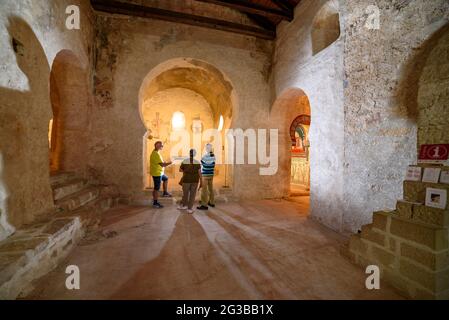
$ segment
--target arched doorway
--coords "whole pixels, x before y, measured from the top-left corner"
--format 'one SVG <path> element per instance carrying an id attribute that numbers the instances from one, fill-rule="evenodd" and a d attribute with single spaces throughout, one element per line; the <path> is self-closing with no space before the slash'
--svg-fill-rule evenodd
<path id="1" fill-rule="evenodd" d="M 311 116 L 302 114 L 295 118 L 290 127 L 290 136 L 292 140 L 291 163 L 291 193 L 296 194 L 300 193 L 307 194 L 310 190 L 310 164 L 309 151 L 310 145 L 309 136 L 311 120 Z"/>
<path id="2" fill-rule="evenodd" d="M 87 75 L 79 60 L 75 54 L 68 50 L 62 50 L 56 55 L 51 69 L 50 78 L 50 97 L 52 108 L 53 116 L 49 123 L 49 155 L 50 169 L 51 173 L 55 173 L 59 171 L 67 171 L 82 172 L 86 165 L 88 118 L 89 99 L 87 81 Z"/>
<path id="3" fill-rule="evenodd" d="M 217 158 L 216 175 L 213 182 L 217 188 L 225 187 L 232 187 L 232 166 L 225 164 L 224 146 L 225 142 L 224 135 L 226 129 L 231 128 L 231 123 L 236 111 L 237 100 L 232 84 L 224 74 L 213 66 L 205 62 L 193 59 L 179 58 L 162 63 L 151 71 L 144 80 L 140 90 L 139 99 L 139 109 L 142 121 L 147 131 L 143 139 L 142 167 L 143 189 L 152 189 L 152 180 L 148 171 L 149 156 L 154 147 L 155 141 L 163 141 L 165 146 L 162 155 L 165 160 L 172 160 L 175 164 L 166 168 L 164 173 L 173 180 L 169 187 L 173 190 L 181 189 L 177 182 L 180 180 L 179 166 L 183 159 L 188 156 L 188 149 L 194 147 L 198 152 L 198 159 L 203 153 L 206 143 L 212 143 Z M 181 132 L 185 132 L 188 136 L 187 143 L 179 147 L 180 142 L 185 138 Z"/>
<path id="4" fill-rule="evenodd" d="M 313 148 L 313 143 L 311 143 L 312 129 L 311 109 L 308 97 L 304 91 L 298 88 L 290 88 L 282 93 L 273 105 L 271 112 L 271 118 L 273 125 L 279 129 L 279 162 L 278 179 L 282 188 L 284 196 L 309 196 L 310 192 L 310 163 L 313 158 L 312 152 Z"/>

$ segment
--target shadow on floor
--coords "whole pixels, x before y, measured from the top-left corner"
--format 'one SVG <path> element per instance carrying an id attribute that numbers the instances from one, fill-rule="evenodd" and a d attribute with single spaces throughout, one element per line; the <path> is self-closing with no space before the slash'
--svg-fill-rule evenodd
<path id="1" fill-rule="evenodd" d="M 139 270 L 109 298 L 114 299 L 202 299 L 206 296 L 210 299 L 219 299 L 232 296 L 236 299 L 244 299 L 248 298 L 215 252 L 204 231 L 193 215 L 181 214 L 176 222 L 172 235 L 160 253 L 158 257 L 147 263 Z M 150 275 L 158 275 L 156 277 Z"/>

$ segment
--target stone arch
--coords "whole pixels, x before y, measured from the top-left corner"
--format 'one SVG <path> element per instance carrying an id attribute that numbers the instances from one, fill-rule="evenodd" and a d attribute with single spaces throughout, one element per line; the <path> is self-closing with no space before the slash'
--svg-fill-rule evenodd
<path id="1" fill-rule="evenodd" d="M 24 86 L 20 88 L 0 88 L 0 240 L 14 232 L 15 228 L 20 228 L 23 224 L 32 223 L 36 218 L 45 214 L 54 207 L 51 190 L 49 183 L 48 148 L 48 123 L 51 117 L 48 82 L 50 72 L 47 57 L 41 43 L 30 25 L 20 17 L 10 16 L 6 25 L 9 36 L 9 47 L 5 43 L 5 50 L 10 50 L 10 54 L 15 55 L 15 59 L 18 69 L 22 72 L 17 74 Z"/>
<path id="2" fill-rule="evenodd" d="M 197 103 L 203 105 L 208 104 L 210 108 L 210 121 L 209 127 L 214 128 L 218 128 L 220 124 L 220 119 L 224 118 L 224 124 L 222 132 L 222 140 L 225 144 L 224 134 L 225 130 L 232 127 L 232 123 L 236 116 L 238 111 L 238 101 L 235 89 L 228 77 L 220 70 L 214 66 L 206 62 L 189 58 L 177 58 L 163 62 L 151 70 L 142 82 L 139 93 L 139 112 L 142 122 L 146 126 L 147 131 L 143 138 L 143 185 L 148 188 L 151 181 L 148 177 L 147 167 L 148 159 L 148 149 L 156 139 L 152 142 L 153 134 L 153 129 L 148 122 L 148 117 L 145 113 L 144 106 L 147 114 L 148 114 L 148 102 L 166 93 L 177 91 L 180 95 L 182 92 L 187 96 L 192 97 L 196 95 L 198 99 L 204 101 Z M 233 169 L 231 165 L 218 165 L 217 169 L 224 180 L 222 184 L 231 186 L 233 181 L 232 176 Z M 178 111 L 183 112 L 182 105 L 178 109 L 170 111 Z M 171 122 L 171 116 L 170 119 L 160 120 L 167 122 Z M 209 113 L 203 108 L 205 113 Z M 150 112 L 160 112 L 155 110 Z M 192 127 L 189 123 L 188 128 Z M 177 184 L 173 182 L 172 186 Z"/>
<path id="3" fill-rule="evenodd" d="M 292 124 L 297 117 L 302 115 L 303 116 L 312 117 L 310 102 L 306 93 L 301 88 L 289 88 L 282 93 L 272 106 L 270 119 L 272 124 L 279 129 L 279 168 L 277 176 L 277 179 L 282 189 L 282 194 L 285 196 L 292 194 L 291 185 L 292 159 L 292 140 L 290 131 Z M 313 120 L 309 123 L 313 125 Z"/>
<path id="4" fill-rule="evenodd" d="M 449 45 L 449 23 L 445 28 L 441 29 L 436 35 L 429 50 L 429 53 L 425 60 L 423 67 L 423 71 L 419 79 L 417 94 L 417 124 L 418 130 L 417 137 L 418 151 L 421 144 L 449 144 L 449 63 L 448 59 Z"/>
<path id="5" fill-rule="evenodd" d="M 340 23 L 339 6 L 337 0 L 328 0 L 322 7 L 318 12 L 315 17 L 312 24 L 312 30 L 311 34 L 313 55 L 317 54 L 328 47 L 337 40 L 340 36 Z"/>
<path id="6" fill-rule="evenodd" d="M 64 171 L 74 171 L 80 173 L 84 172 L 86 161 L 87 148 L 88 112 L 90 105 L 88 90 L 88 83 L 87 72 L 76 55 L 71 50 L 62 50 L 56 56 L 53 62 L 50 74 L 50 97 L 53 115 L 50 136 L 50 168 L 51 172 Z"/>

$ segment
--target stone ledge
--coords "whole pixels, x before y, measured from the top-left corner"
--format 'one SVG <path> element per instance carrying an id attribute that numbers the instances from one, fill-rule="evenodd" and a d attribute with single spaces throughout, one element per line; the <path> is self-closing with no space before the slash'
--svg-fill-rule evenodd
<path id="1" fill-rule="evenodd" d="M 391 215 L 392 215 L 392 212 L 386 211 L 377 211 L 379 212 L 374 212 L 373 216 L 373 220 L 372 227 L 376 229 L 385 232 L 389 232 L 388 227 L 389 227 L 388 223 Z"/>
<path id="2" fill-rule="evenodd" d="M 449 194 L 449 184 L 435 183 L 416 182 L 412 181 L 404 181 L 403 185 L 404 195 L 404 200 L 412 202 L 425 203 L 426 193 L 426 188 L 434 188 L 447 190 Z"/>
<path id="3" fill-rule="evenodd" d="M 414 202 L 410 202 L 405 200 L 398 200 L 396 206 L 396 210 L 397 216 L 398 216 L 403 219 L 412 219 L 413 215 L 413 208 Z"/>
<path id="4" fill-rule="evenodd" d="M 448 249 L 448 228 L 441 228 L 413 221 L 402 219 L 398 217 L 392 216 L 391 220 L 390 233 L 395 236 L 420 244 L 429 248 L 436 251 L 440 251 Z"/>
<path id="5" fill-rule="evenodd" d="M 449 210 L 445 210 L 434 208 L 428 207 L 423 204 L 411 202 L 403 200 L 399 200 L 397 203 L 397 216 L 403 219 L 414 220 L 412 221 L 420 222 L 425 224 L 429 224 L 440 227 L 444 227 L 449 226 Z"/>
<path id="6" fill-rule="evenodd" d="M 111 197 L 106 194 L 88 203 L 83 207 L 73 211 L 66 211 L 54 214 L 52 218 L 49 218 L 17 231 L 13 236 L 0 243 L 0 299 L 15 299 L 21 294 L 25 294 L 31 290 L 33 281 L 51 271 L 69 254 L 71 250 L 82 237 L 88 227 L 99 222 L 101 214 L 117 204 L 118 197 Z"/>
<path id="7" fill-rule="evenodd" d="M 415 167 L 428 168 L 440 168 L 444 171 L 449 171 L 449 166 L 443 166 L 432 164 L 421 163 L 421 164 L 412 165 L 411 167 Z"/>
<path id="8" fill-rule="evenodd" d="M 401 274 L 407 278 L 416 282 L 423 286 L 425 288 L 436 294 L 440 293 L 444 291 L 449 290 L 449 268 L 444 270 L 435 272 L 419 266 L 405 259 L 401 258 L 399 270 Z"/>
<path id="9" fill-rule="evenodd" d="M 442 227 L 446 227 L 449 226 L 449 210 L 445 210 L 434 208 L 428 207 L 424 205 L 419 205 L 417 204 L 413 206 L 413 214 L 412 218 L 413 220 Z"/>
<path id="10" fill-rule="evenodd" d="M 92 186 L 72 194 L 55 202 L 55 205 L 60 208 L 67 211 L 73 211 L 94 200 L 100 195 L 100 188 Z"/>
<path id="11" fill-rule="evenodd" d="M 0 247 L 0 299 L 16 299 L 20 293 L 27 290 L 33 280 L 45 274 L 50 271 L 69 253 L 72 246 L 80 239 L 83 234 L 80 221 L 78 217 L 66 218 L 54 218 L 47 223 L 41 224 L 39 228 L 31 228 L 27 230 L 19 230 L 16 234 L 4 241 Z"/>
<path id="12" fill-rule="evenodd" d="M 442 252 L 434 252 L 436 251 L 422 249 L 411 245 L 407 243 L 401 243 L 401 256 L 405 257 L 434 271 L 438 271 L 440 270 L 449 268 L 449 249 Z"/>
<path id="13" fill-rule="evenodd" d="M 81 191 L 86 185 L 86 181 L 83 179 L 75 178 L 77 179 L 70 180 L 66 182 L 61 183 L 52 185 L 53 193 L 53 197 L 55 201 L 62 199 L 74 193 Z"/>
<path id="14" fill-rule="evenodd" d="M 361 238 L 375 243 L 383 247 L 385 247 L 386 241 L 386 236 L 385 234 L 380 232 L 375 229 L 373 229 L 373 225 L 371 223 L 370 225 L 366 225 L 362 227 Z"/>

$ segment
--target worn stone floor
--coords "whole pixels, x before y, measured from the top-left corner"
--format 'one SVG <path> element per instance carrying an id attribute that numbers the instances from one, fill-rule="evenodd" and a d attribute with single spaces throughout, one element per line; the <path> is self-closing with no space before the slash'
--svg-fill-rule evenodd
<path id="1" fill-rule="evenodd" d="M 192 215 L 180 213 L 173 205 L 160 210 L 145 207 L 117 207 L 106 214 L 98 230 L 87 235 L 59 268 L 35 282 L 35 289 L 26 299 L 402 299 L 383 282 L 381 290 L 369 291 L 364 287 L 366 276 L 364 271 L 353 265 L 339 253 L 341 243 L 346 239 L 308 218 L 308 197 L 302 197 L 292 201 L 270 201 L 244 202 L 221 204 L 208 212 L 196 212 Z M 69 265 L 76 265 L 80 268 L 81 290 L 70 291 L 65 288 L 65 268 Z"/>

